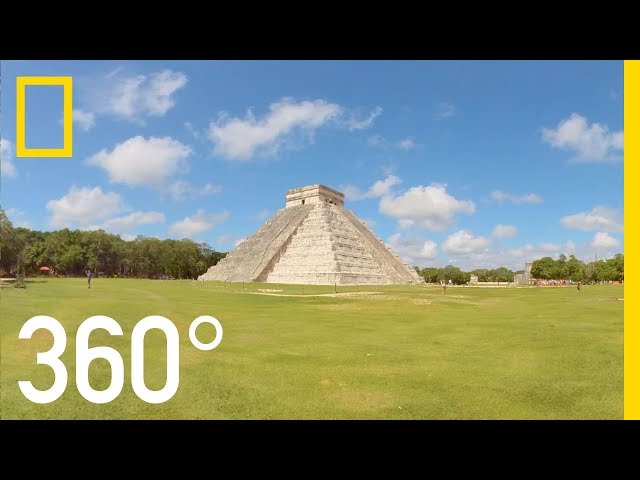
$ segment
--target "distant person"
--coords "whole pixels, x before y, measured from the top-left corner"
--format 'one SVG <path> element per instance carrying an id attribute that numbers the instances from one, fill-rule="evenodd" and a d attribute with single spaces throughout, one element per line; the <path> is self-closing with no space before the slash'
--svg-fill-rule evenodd
<path id="1" fill-rule="evenodd" d="M 577 289 L 579 293 L 581 290 L 581 282 L 578 282 L 577 285 Z"/>
<path id="2" fill-rule="evenodd" d="M 441 285 L 442 289 L 441 294 L 446 293 L 447 284 L 446 283 L 443 279 L 441 282 Z"/>
<path id="3" fill-rule="evenodd" d="M 89 290 L 91 288 L 90 284 L 91 284 L 92 275 L 92 271 L 90 270 L 91 269 L 87 270 L 87 278 L 88 286 Z"/>

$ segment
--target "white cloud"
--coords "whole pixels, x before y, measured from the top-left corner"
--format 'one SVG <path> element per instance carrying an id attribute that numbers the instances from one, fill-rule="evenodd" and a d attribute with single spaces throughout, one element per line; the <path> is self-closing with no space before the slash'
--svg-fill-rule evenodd
<path id="1" fill-rule="evenodd" d="M 410 264 L 414 264 L 435 259 L 438 253 L 437 243 L 431 240 L 420 239 L 415 237 L 407 238 L 403 238 L 400 233 L 395 233 L 388 238 L 386 243 L 405 261 Z"/>
<path id="2" fill-rule="evenodd" d="M 51 212 L 52 216 L 48 224 L 55 228 L 60 228 L 69 227 L 73 225 L 81 226 L 86 226 L 91 222 L 101 219 L 106 218 L 119 213 L 125 209 L 122 199 L 117 193 L 112 192 L 104 193 L 100 187 L 91 188 L 87 187 L 79 188 L 72 186 L 67 194 L 59 199 L 51 200 L 47 203 L 46 208 Z"/>
<path id="3" fill-rule="evenodd" d="M 407 151 L 412 149 L 416 146 L 414 141 L 410 137 L 406 137 L 408 138 L 403 139 L 398 142 L 398 147 L 399 149 Z"/>
<path id="4" fill-rule="evenodd" d="M 516 248 L 511 248 L 501 245 L 483 245 L 489 239 L 475 236 L 467 231 L 467 236 L 457 232 L 448 238 L 449 244 L 445 247 L 446 241 L 441 245 L 443 253 L 438 253 L 435 248 L 436 244 L 423 238 L 402 239 L 401 234 L 397 233 L 388 238 L 387 243 L 399 253 L 402 258 L 410 264 L 417 265 L 424 265 L 428 261 L 429 265 L 436 266 L 454 265 L 465 271 L 469 271 L 478 268 L 496 268 L 503 266 L 514 271 L 523 270 L 526 263 L 548 256 L 556 259 L 560 254 L 573 255 L 585 262 L 592 261 L 596 255 L 600 258 L 609 258 L 616 253 L 622 244 L 615 239 L 607 238 L 600 234 L 600 241 L 594 242 L 595 238 L 591 242 L 578 246 L 571 239 L 565 243 L 549 242 L 544 242 L 536 244 L 525 244 Z"/>
<path id="5" fill-rule="evenodd" d="M 18 220 L 13 223 L 14 228 L 15 227 L 19 227 L 28 229 L 32 229 L 32 225 L 29 221 L 23 220 Z"/>
<path id="6" fill-rule="evenodd" d="M 466 253 L 453 253 L 449 258 L 442 260 L 441 265 L 451 264 L 457 266 L 463 270 L 468 271 L 479 268 L 496 268 L 503 266 L 514 271 L 523 270 L 526 263 L 547 256 L 557 258 L 560 253 L 573 254 L 575 247 L 572 242 L 568 242 L 564 245 L 560 244 L 547 242 L 534 245 L 528 244 L 515 248 L 486 248 L 472 252 Z"/>
<path id="7" fill-rule="evenodd" d="M 204 196 L 213 195 L 220 192 L 222 190 L 221 186 L 208 183 L 201 187 L 195 187 L 186 181 L 178 180 L 167 186 L 167 191 L 174 200 L 183 200 L 189 198 L 194 198 L 200 196 Z"/>
<path id="8" fill-rule="evenodd" d="M 116 67 L 105 75 L 104 78 L 109 79 L 113 78 L 114 77 L 124 70 L 124 66 L 119 66 L 117 67 Z"/>
<path id="9" fill-rule="evenodd" d="M 109 81 L 103 91 L 95 92 L 95 109 L 96 113 L 111 115 L 131 121 L 141 122 L 143 117 L 160 117 L 165 115 L 175 104 L 174 94 L 187 84 L 188 79 L 183 73 L 170 70 L 164 70 L 146 75 L 140 75 L 125 77 L 119 76 L 120 70 L 109 77 Z"/>
<path id="10" fill-rule="evenodd" d="M 416 147 L 417 145 L 411 137 L 407 137 L 396 142 L 389 141 L 386 138 L 379 134 L 374 134 L 367 139 L 367 144 L 372 147 L 386 150 L 392 148 L 397 148 L 401 150 L 408 151 Z"/>
<path id="11" fill-rule="evenodd" d="M 24 219 L 25 212 L 16 208 L 9 208 L 5 210 L 6 217 L 12 222 L 14 227 L 30 228 L 32 227 L 31 223 L 25 220 Z"/>
<path id="12" fill-rule="evenodd" d="M 605 232 L 597 232 L 594 236 L 590 244 L 593 248 L 611 248 L 620 246 L 620 241 L 614 237 Z"/>
<path id="13" fill-rule="evenodd" d="M 484 237 L 478 236 L 474 236 L 471 232 L 464 230 L 459 230 L 448 237 L 443 244 L 442 249 L 446 252 L 451 253 L 466 254 L 484 250 L 490 245 L 490 240 Z"/>
<path id="14" fill-rule="evenodd" d="M 482 251 L 465 254 L 455 254 L 437 263 L 442 266 L 449 264 L 455 265 L 466 271 L 478 268 L 496 268 L 500 266 L 504 266 L 514 271 L 523 270 L 526 262 L 530 262 L 545 257 L 550 257 L 557 259 L 560 254 L 573 255 L 584 262 L 593 261 L 596 255 L 600 258 L 610 258 L 616 253 L 622 244 L 612 237 L 606 238 L 601 234 L 596 242 L 597 235 L 590 242 L 577 246 L 571 239 L 565 243 L 558 243 L 550 242 L 535 244 L 528 244 L 515 248 L 489 248 Z"/>
<path id="15" fill-rule="evenodd" d="M 223 234 L 218 236 L 217 235 L 216 242 L 219 244 L 226 244 L 230 242 L 232 238 L 233 237 L 229 234 Z"/>
<path id="16" fill-rule="evenodd" d="M 374 220 L 369 218 L 363 218 L 359 219 L 368 227 L 371 228 L 376 227 L 374 226 L 378 223 Z"/>
<path id="17" fill-rule="evenodd" d="M 518 230 L 516 226 L 510 225 L 506 225 L 498 224 L 492 232 L 491 236 L 498 238 L 505 238 L 512 237 L 518 234 Z"/>
<path id="18" fill-rule="evenodd" d="M 446 192 L 446 185 L 432 184 L 426 187 L 420 185 L 412 188 L 397 196 L 391 194 L 382 197 L 379 207 L 380 212 L 403 222 L 411 221 L 424 228 L 437 231 L 444 230 L 454 223 L 456 213 L 462 213 L 471 214 L 475 212 L 475 205 L 472 201 L 464 200 L 458 200 Z"/>
<path id="19" fill-rule="evenodd" d="M 585 262 L 589 262 L 594 260 L 594 258 L 610 258 L 617 253 L 621 253 L 622 245 L 622 241 L 604 232 L 597 232 L 589 242 L 578 246 L 573 245 L 573 250 L 569 249 L 569 244 L 573 244 L 573 242 L 567 242 L 567 251 L 563 253 L 576 255 L 575 256 Z"/>
<path id="20" fill-rule="evenodd" d="M 542 139 L 554 148 L 576 151 L 577 156 L 573 159 L 577 162 L 610 162 L 620 160 L 621 156 L 616 153 L 623 150 L 623 132 L 609 132 L 608 126 L 595 123 L 589 125 L 587 119 L 573 112 L 570 117 L 559 122 L 555 129 L 542 127 Z"/>
<path id="21" fill-rule="evenodd" d="M 218 213 L 207 214 L 203 209 L 199 209 L 194 215 L 185 217 L 185 218 L 170 225 L 169 229 L 169 233 L 174 236 L 180 238 L 191 238 L 198 234 L 209 230 L 225 221 L 229 218 L 229 213 L 225 211 Z"/>
<path id="22" fill-rule="evenodd" d="M 371 127 L 376 118 L 382 114 L 383 110 L 380 106 L 376 106 L 366 118 L 359 119 L 353 116 L 351 118 L 347 119 L 345 123 L 349 131 L 350 130 L 363 130 Z"/>
<path id="23" fill-rule="evenodd" d="M 180 142 L 169 137 L 157 138 L 151 136 L 148 140 L 140 136 L 136 136 L 116 145 L 111 152 L 104 149 L 94 155 L 87 160 L 88 164 L 102 167 L 109 175 L 110 181 L 125 184 L 129 186 L 145 185 L 159 188 L 164 183 L 165 179 L 178 171 L 186 169 L 186 159 L 191 153 L 191 149 Z"/>
<path id="24" fill-rule="evenodd" d="M 12 162 L 13 148 L 12 143 L 8 140 L 4 138 L 0 138 L 0 173 L 2 177 L 12 178 L 17 176 L 17 171 L 14 164 Z"/>
<path id="25" fill-rule="evenodd" d="M 185 128 L 189 131 L 194 138 L 198 140 L 202 138 L 202 135 L 200 131 L 195 128 L 191 122 L 187 121 L 184 124 Z"/>
<path id="26" fill-rule="evenodd" d="M 385 179 L 376 181 L 369 189 L 367 193 L 368 196 L 373 198 L 385 196 L 391 194 L 391 190 L 393 186 L 397 185 L 402 182 L 398 177 L 393 175 L 388 175 Z"/>
<path id="27" fill-rule="evenodd" d="M 110 116 L 140 124 L 145 124 L 145 118 L 152 117 L 163 117 L 175 104 L 174 94 L 185 86 L 188 80 L 185 74 L 170 70 L 165 70 L 152 73 L 129 76 L 123 75 L 124 67 L 117 67 L 102 78 L 79 79 L 79 83 L 81 90 L 79 97 L 84 109 L 74 109 L 73 114 L 73 121 L 77 123 L 81 130 L 87 131 L 94 127 L 98 116 Z"/>
<path id="28" fill-rule="evenodd" d="M 381 148 L 388 148 L 388 143 L 387 141 L 382 135 L 378 134 L 374 134 L 367 139 L 367 143 L 369 146 Z"/>
<path id="29" fill-rule="evenodd" d="M 365 192 L 352 185 L 346 185 L 343 189 L 346 198 L 351 201 L 355 201 L 365 199 L 376 198 L 388 195 L 391 193 L 392 187 L 401 183 L 401 179 L 393 175 L 389 175 L 385 178 L 377 181 Z"/>
<path id="30" fill-rule="evenodd" d="M 616 210 L 602 206 L 596 206 L 593 210 L 586 212 L 582 212 L 572 215 L 566 216 L 561 218 L 561 223 L 564 227 L 574 229 L 585 231 L 589 231 L 598 230 L 606 232 L 623 232 L 623 220 L 621 214 Z"/>
<path id="31" fill-rule="evenodd" d="M 202 187 L 196 188 L 196 191 L 198 195 L 212 195 L 218 193 L 222 190 L 222 186 L 209 183 L 207 183 Z"/>
<path id="32" fill-rule="evenodd" d="M 263 210 L 259 212 L 255 215 L 255 219 L 260 220 L 265 220 L 270 217 L 272 213 L 270 210 L 266 209 Z"/>
<path id="33" fill-rule="evenodd" d="M 516 195 L 498 190 L 491 191 L 490 197 L 494 200 L 501 202 L 506 200 L 510 201 L 515 204 L 527 203 L 532 204 L 540 203 L 544 200 L 540 195 L 533 193 L 526 194 L 520 195 Z"/>
<path id="34" fill-rule="evenodd" d="M 434 116 L 439 119 L 443 119 L 452 117 L 456 115 L 456 108 L 453 104 L 446 102 L 439 102 L 437 110 Z"/>
<path id="35" fill-rule="evenodd" d="M 209 137 L 215 144 L 214 153 L 231 160 L 246 161 L 257 154 L 264 155 L 273 155 L 282 147 L 291 146 L 291 134 L 296 133 L 301 133 L 309 139 L 313 138 L 315 130 L 341 114 L 344 110 L 341 106 L 321 99 L 297 102 L 290 98 L 284 98 L 269 105 L 269 112 L 260 118 L 256 118 L 250 109 L 244 118 L 229 118 L 224 114 L 216 121 L 211 123 L 209 127 Z"/>
<path id="36" fill-rule="evenodd" d="M 415 225 L 415 221 L 410 219 L 400 219 L 398 222 L 399 227 L 402 229 L 407 229 L 412 227 Z"/>
<path id="37" fill-rule="evenodd" d="M 5 213 L 8 218 L 13 221 L 14 218 L 21 216 L 25 213 L 24 212 L 16 208 L 9 208 L 5 210 Z"/>
<path id="38" fill-rule="evenodd" d="M 226 233 L 220 235 L 216 237 L 216 245 L 222 248 L 230 246 L 233 248 L 237 247 L 241 243 L 247 238 L 245 237 L 238 238 L 234 240 L 234 236 L 230 234 Z"/>
<path id="39" fill-rule="evenodd" d="M 102 229 L 109 232 L 116 233 L 125 233 L 138 226 L 165 222 L 165 218 L 164 214 L 154 211 L 137 211 L 127 215 L 109 219 L 100 224 L 89 227 L 92 229 Z"/>
<path id="40" fill-rule="evenodd" d="M 95 116 L 93 113 L 84 111 L 79 109 L 73 109 L 72 116 L 73 122 L 75 122 L 82 131 L 88 131 L 95 126 Z"/>
<path id="41" fill-rule="evenodd" d="M 538 247 L 541 251 L 549 253 L 553 252 L 558 255 L 563 252 L 560 251 L 561 247 L 562 249 L 561 245 L 555 243 L 549 242 L 543 243 L 545 242 L 538 244 Z"/>
<path id="42" fill-rule="evenodd" d="M 387 176 L 392 175 L 395 169 L 395 165 L 391 164 L 386 164 L 388 165 L 382 165 L 381 168 L 383 175 Z"/>

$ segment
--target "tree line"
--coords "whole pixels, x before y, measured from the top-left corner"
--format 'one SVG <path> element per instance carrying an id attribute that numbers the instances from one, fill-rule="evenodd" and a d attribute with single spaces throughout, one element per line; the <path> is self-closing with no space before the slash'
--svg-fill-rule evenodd
<path id="1" fill-rule="evenodd" d="M 226 256 L 225 252 L 217 252 L 205 243 L 197 243 L 188 239 L 176 240 L 170 239 L 162 240 L 140 236 L 130 242 L 101 230 L 84 231 L 64 229 L 51 232 L 44 232 L 13 226 L 0 208 L 0 273 L 31 276 L 40 273 L 40 267 L 49 267 L 53 275 L 83 275 L 88 268 L 100 275 L 148 278 L 195 278 Z M 620 281 L 624 279 L 624 255 L 620 253 L 611 258 L 596 260 L 586 263 L 572 256 L 561 255 L 555 260 L 549 256 L 533 261 L 531 272 L 531 278 L 546 280 L 569 280 L 586 283 L 605 281 Z M 449 265 L 443 268 L 431 267 L 414 269 L 429 283 L 451 282 L 458 285 L 468 283 L 472 275 L 476 275 L 479 282 L 512 282 L 515 274 L 524 272 L 501 267 L 494 269 L 477 269 L 466 272 L 455 266 Z"/>
<path id="2" fill-rule="evenodd" d="M 429 267 L 421 269 L 415 267 L 417 273 L 424 278 L 427 283 L 439 283 L 443 281 L 448 282 L 450 279 L 455 285 L 465 284 L 470 281 L 472 275 L 478 276 L 478 282 L 512 282 L 514 277 L 515 272 L 505 267 L 500 267 L 496 269 L 477 269 L 467 272 L 463 271 L 459 268 L 448 264 L 446 267 Z"/>
<path id="3" fill-rule="evenodd" d="M 597 282 L 620 281 L 624 281 L 624 255 L 620 253 L 609 259 L 600 259 L 585 263 L 571 254 L 568 258 L 562 253 L 556 261 L 550 257 L 544 257 L 533 262 L 531 270 L 531 277 L 536 279 L 549 280 L 570 280 L 574 282 L 592 283 Z"/>
<path id="4" fill-rule="evenodd" d="M 52 275 L 83 275 L 88 268 L 100 276 L 116 276 L 146 278 L 196 278 L 210 267 L 226 256 L 226 253 L 216 251 L 204 243 L 197 243 L 188 239 L 177 240 L 169 239 L 162 240 L 140 236 L 133 240 L 127 241 L 116 235 L 100 230 L 87 231 L 63 229 L 50 232 L 37 231 L 21 227 L 14 227 L 6 216 L 4 211 L 0 210 L 0 273 L 27 276 L 32 276 L 40 273 L 40 267 L 48 267 Z"/>
<path id="5" fill-rule="evenodd" d="M 562 254 L 555 260 L 549 256 L 533 261 L 531 271 L 531 278 L 543 280 L 569 280 L 573 282 L 592 283 L 604 281 L 624 281 L 624 257 L 623 253 L 618 253 L 613 258 L 596 260 L 586 263 L 578 259 L 573 255 L 567 256 Z M 424 268 L 414 267 L 417 273 L 424 278 L 427 283 L 451 282 L 457 285 L 465 284 L 470 281 L 472 275 L 478 276 L 478 282 L 513 282 L 515 274 L 523 273 L 523 269 L 516 272 L 502 266 L 496 269 L 477 269 L 467 272 L 463 271 L 459 268 L 451 265 L 444 267 L 430 267 Z"/>

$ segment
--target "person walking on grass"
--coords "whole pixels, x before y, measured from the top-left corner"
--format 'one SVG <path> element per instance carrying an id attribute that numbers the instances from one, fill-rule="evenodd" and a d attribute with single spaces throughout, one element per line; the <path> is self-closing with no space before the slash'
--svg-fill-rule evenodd
<path id="1" fill-rule="evenodd" d="M 92 272 L 89 268 L 87 271 L 87 277 L 88 287 L 90 290 L 91 286 Z"/>
<path id="2" fill-rule="evenodd" d="M 446 284 L 445 280 L 442 280 L 441 283 L 442 290 L 441 293 L 442 294 L 446 293 L 447 284 Z"/>
<path id="3" fill-rule="evenodd" d="M 577 289 L 579 293 L 581 290 L 581 282 L 577 282 Z"/>

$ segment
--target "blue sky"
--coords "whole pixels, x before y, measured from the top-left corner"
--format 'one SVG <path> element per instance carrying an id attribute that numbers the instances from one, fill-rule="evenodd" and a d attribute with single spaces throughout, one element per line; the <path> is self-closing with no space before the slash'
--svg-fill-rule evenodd
<path id="1" fill-rule="evenodd" d="M 1 61 L 1 202 L 13 224 L 41 230 L 64 228 L 103 228 L 128 240 L 139 234 L 161 238 L 190 238 L 227 252 L 284 205 L 285 190 L 319 182 L 346 193 L 346 207 L 352 210 L 409 263 L 423 267 L 453 264 L 465 269 L 505 266 L 522 270 L 525 261 L 566 253 L 587 261 L 623 252 L 623 62 L 615 61 Z M 15 76 L 73 76 L 73 158 L 15 158 Z M 29 148 L 59 148 L 62 143 L 62 87 L 26 87 L 26 141 Z"/>

